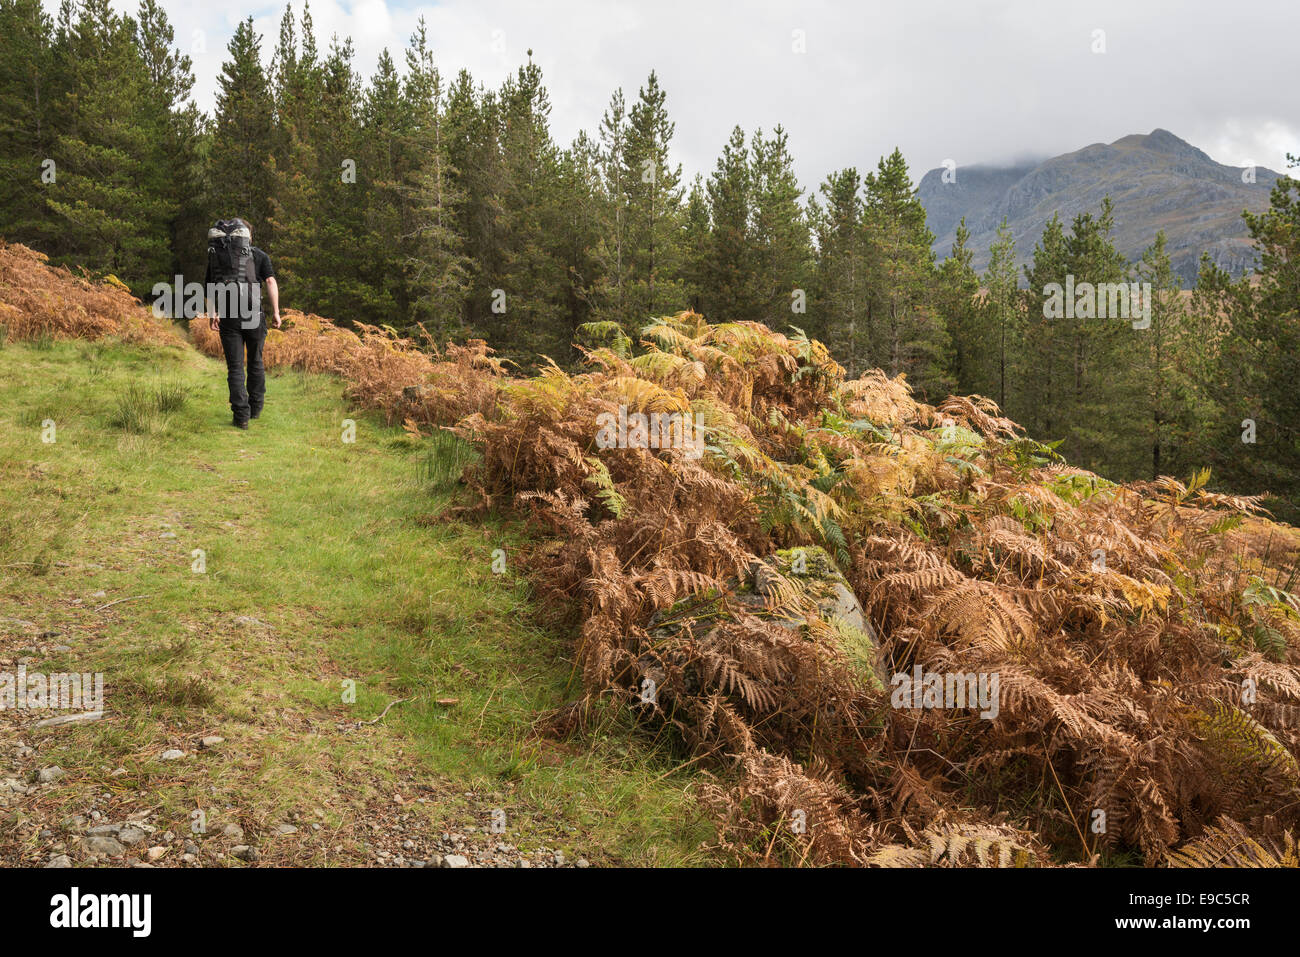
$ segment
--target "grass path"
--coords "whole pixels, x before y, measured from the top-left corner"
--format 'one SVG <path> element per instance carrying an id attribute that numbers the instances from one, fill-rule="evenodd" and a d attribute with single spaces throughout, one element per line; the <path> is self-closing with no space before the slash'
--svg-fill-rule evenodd
<path id="1" fill-rule="evenodd" d="M 530 737 L 534 715 L 567 700 L 570 669 L 562 637 L 540 628 L 511 560 L 516 532 L 501 523 L 462 524 L 434 519 L 450 493 L 420 479 L 420 444 L 376 419 L 350 412 L 337 379 L 292 373 L 271 376 L 266 411 L 247 433 L 230 428 L 221 364 L 188 350 L 71 341 L 0 348 L 0 671 L 104 673 L 105 718 L 87 725 L 33 729 L 49 712 L 0 710 L 0 862 L 39 864 L 66 853 L 74 864 L 89 861 L 85 830 L 97 824 L 138 823 L 146 837 L 99 861 L 242 865 L 231 849 L 248 844 L 264 864 L 352 864 L 423 860 L 448 850 L 442 832 L 464 834 L 466 856 L 549 862 L 554 850 L 598 864 L 696 864 L 711 833 L 691 795 L 691 775 L 617 727 L 577 744 Z M 493 574 L 493 550 L 504 549 L 506 574 Z M 356 442 L 341 441 L 347 418 L 356 420 Z M 38 772 L 57 766 L 64 774 L 41 784 Z M 205 834 L 192 832 L 195 811 L 204 813 Z M 187 842 L 201 853 L 186 861 Z"/>

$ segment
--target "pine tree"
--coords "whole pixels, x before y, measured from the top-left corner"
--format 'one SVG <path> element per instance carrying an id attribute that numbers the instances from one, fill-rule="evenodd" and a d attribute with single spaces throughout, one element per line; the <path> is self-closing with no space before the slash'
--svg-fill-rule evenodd
<path id="1" fill-rule="evenodd" d="M 149 77 L 147 92 L 141 105 L 155 145 L 155 181 L 159 193 L 174 211 L 167 230 L 173 272 L 200 282 L 206 265 L 204 241 L 209 211 L 205 203 L 204 178 L 199 145 L 205 119 L 190 98 L 194 82 L 191 59 L 174 48 L 174 31 L 165 13 L 154 0 L 141 0 L 135 39 Z"/>
<path id="2" fill-rule="evenodd" d="M 686 305 L 681 281 L 676 278 L 680 256 L 679 241 L 682 194 L 680 165 L 671 165 L 668 149 L 676 127 L 666 115 L 666 97 L 653 70 L 630 112 L 625 136 L 622 182 L 625 195 L 629 314 L 623 317 L 633 325 L 627 330 L 632 333 L 653 316 L 678 312 Z"/>
<path id="3" fill-rule="evenodd" d="M 240 216 L 253 226 L 256 243 L 269 248 L 273 241 L 269 224 L 272 183 L 270 159 L 275 146 L 274 109 L 267 77 L 260 60 L 260 38 L 253 30 L 253 21 L 250 17 L 239 23 L 228 46 L 228 58 L 223 65 L 217 97 L 208 170 L 210 185 L 210 218 Z"/>
<path id="4" fill-rule="evenodd" d="M 736 126 L 706 185 L 711 225 L 709 254 L 705 263 L 703 303 L 706 317 L 715 322 L 757 319 L 761 313 L 756 295 L 757 258 L 751 231 L 753 185 L 752 174 L 744 132 Z"/>
<path id="5" fill-rule="evenodd" d="M 326 185 L 321 172 L 324 165 L 320 153 L 324 141 L 317 133 L 323 128 L 324 70 L 318 58 L 309 7 L 305 3 L 301 20 L 302 38 L 300 42 L 291 5 L 286 7 L 272 59 L 273 66 L 271 90 L 275 106 L 274 147 L 268 165 L 271 183 L 269 234 L 262 237 L 262 242 L 273 244 L 281 285 L 293 290 L 295 301 L 307 309 L 319 310 L 326 293 L 324 272 L 319 268 L 323 240 L 320 230 L 329 206 L 331 187 Z"/>
<path id="6" fill-rule="evenodd" d="M 793 322 L 804 322 L 807 288 L 811 278 L 812 256 L 809 226 L 801 201 L 802 191 L 795 175 L 786 132 L 778 125 L 767 139 L 758 130 L 751 143 L 752 249 L 754 269 L 751 292 L 756 312 L 751 316 L 780 330 Z"/>
<path id="7" fill-rule="evenodd" d="M 951 254 L 940 264 L 936 279 L 935 308 L 950 335 L 951 347 L 948 364 L 957 391 L 963 394 L 996 394 L 991 390 L 987 374 L 989 363 L 990 342 L 984 337 L 977 297 L 979 281 L 971 265 L 973 253 L 968 246 L 970 235 L 963 218 L 958 225 Z"/>
<path id="8" fill-rule="evenodd" d="M 1058 407 L 1058 377 L 1062 368 L 1060 321 L 1047 318 L 1045 289 L 1050 283 L 1063 283 L 1068 270 L 1065 231 L 1058 215 L 1053 214 L 1035 248 L 1032 262 L 1024 266 L 1027 284 L 1025 321 L 1019 349 L 1014 352 L 1013 368 L 1016 387 L 1008 396 L 1008 411 L 1011 417 L 1023 425 L 1032 437 L 1045 441 L 1054 441 L 1063 437 L 1062 426 L 1063 418 Z"/>
<path id="9" fill-rule="evenodd" d="M 1149 468 L 1144 476 L 1154 479 L 1163 474 L 1180 474 L 1196 464 L 1187 459 L 1184 440 L 1196 427 L 1192 418 L 1194 401 L 1182 353 L 1186 346 L 1188 322 L 1179 282 L 1171 267 L 1166 247 L 1166 236 L 1162 229 L 1151 247 L 1145 250 L 1136 268 L 1136 280 L 1150 284 L 1150 327 L 1138 331 L 1138 346 L 1132 368 L 1141 402 L 1140 411 L 1145 427 L 1145 444 L 1149 452 Z"/>
<path id="10" fill-rule="evenodd" d="M 561 219 L 558 152 L 549 134 L 550 101 L 539 67 L 533 62 L 529 51 L 529 62 L 504 84 L 500 96 L 500 134 L 504 171 L 501 199 L 504 260 L 500 283 L 491 297 L 504 308 L 489 311 L 487 326 L 491 343 L 508 348 L 516 358 L 533 363 L 538 353 L 566 359 L 571 346 L 561 304 L 566 284 L 560 259 L 556 252 L 557 224 Z"/>
<path id="11" fill-rule="evenodd" d="M 603 189 L 599 147 L 584 131 L 580 131 L 573 144 L 559 156 L 558 171 L 559 209 L 562 217 L 556 236 L 557 255 L 566 280 L 561 299 L 564 313 L 566 334 L 571 342 L 578 340 L 578 326 L 598 318 L 596 307 L 596 285 L 600 277 L 600 263 L 596 255 L 604 223 Z"/>
<path id="12" fill-rule="evenodd" d="M 594 284 L 594 293 L 597 303 L 597 317 L 618 322 L 627 333 L 634 327 L 630 303 L 631 267 L 628 233 L 628 210 L 627 155 L 628 119 L 623 91 L 620 87 L 614 93 L 600 123 L 597 154 L 602 184 L 601 203 L 601 235 L 595 249 L 599 272 Z"/>
<path id="13" fill-rule="evenodd" d="M 413 121 L 407 144 L 407 155 L 414 164 L 409 175 L 410 217 L 403 233 L 412 321 L 421 322 L 438 343 L 452 337 L 463 338 L 464 305 L 470 290 L 470 269 L 457 219 L 457 211 L 464 201 L 455 168 L 449 163 L 446 123 L 447 102 L 441 75 L 434 63 L 424 22 L 421 18 L 407 53 L 407 75 L 404 89 L 405 109 Z"/>
<path id="14" fill-rule="evenodd" d="M 926 226 L 925 211 L 916 196 L 902 152 L 896 149 L 889 158 L 881 158 L 877 171 L 866 178 L 866 258 L 872 292 L 869 304 L 868 324 L 873 350 L 872 362 L 893 376 L 904 372 L 916 393 L 929 402 L 939 402 L 951 392 L 952 382 L 945 369 L 949 339 L 940 316 L 934 310 L 930 292 L 934 273 L 933 236 Z"/>
<path id="15" fill-rule="evenodd" d="M 402 178 L 407 170 L 406 146 L 411 124 L 402 95 L 402 84 L 390 52 L 384 48 L 378 59 L 376 69 L 365 91 L 360 109 L 362 137 L 358 167 L 365 170 L 365 223 L 353 244 L 365 286 L 359 317 L 370 324 L 388 323 L 404 327 L 410 321 L 410 301 L 401 262 L 393 254 L 393 238 L 401 232 L 403 200 Z"/>
<path id="16" fill-rule="evenodd" d="M 94 70 L 78 70 L 67 98 L 68 126 L 56 141 L 57 179 L 47 194 L 48 207 L 58 217 L 64 237 L 59 247 L 64 261 L 123 275 L 139 295 L 170 273 L 169 224 L 177 211 L 161 187 L 166 173 L 160 166 L 151 118 L 143 109 L 149 90 L 149 75 L 136 45 L 134 20 L 116 15 L 105 0 L 86 0 L 71 35 L 68 51 L 74 62 L 95 64 Z"/>
<path id="17" fill-rule="evenodd" d="M 0 36 L 5 37 L 5 53 L 0 59 L 0 217 L 7 239 L 51 250 L 57 237 L 53 220 L 49 217 L 46 202 L 49 174 L 57 178 L 58 166 L 54 154 L 56 130 L 54 105 L 66 92 L 57 71 L 52 19 L 44 12 L 40 0 L 0 0 Z"/>
<path id="18" fill-rule="evenodd" d="M 850 376 L 858 376 L 864 369 L 868 347 L 862 322 L 866 308 L 866 273 L 863 260 L 863 206 L 860 175 L 854 167 L 831 173 L 819 188 L 822 198 L 810 200 L 810 212 L 817 248 L 815 272 L 807 331 L 826 343 L 838 360 L 845 365 Z"/>
<path id="19" fill-rule="evenodd" d="M 456 182 L 464 199 L 457 211 L 458 234 L 463 238 L 470 265 L 469 290 L 464 306 L 465 324 L 474 336 L 489 338 L 494 335 L 500 319 L 491 310 L 499 300 L 494 291 L 499 288 L 504 274 L 506 257 L 502 200 L 505 190 L 506 171 L 501 146 L 501 110 L 496 93 L 475 87 L 469 72 L 461 70 L 450 88 L 445 121 L 449 168 L 456 171 Z"/>
<path id="20" fill-rule="evenodd" d="M 698 173 L 693 182 L 684 208 L 681 244 L 682 256 L 680 274 L 687 307 L 699 313 L 703 313 L 709 276 L 710 260 L 710 251 L 712 243 L 710 215 L 703 178 Z"/>
<path id="21" fill-rule="evenodd" d="M 1007 409 L 1012 385 L 1008 377 L 1014 366 L 1012 352 L 1022 347 L 1024 335 L 1024 297 L 1018 287 L 1015 260 L 1015 241 L 1004 217 L 999 225 L 995 240 L 990 248 L 990 260 L 983 279 L 985 294 L 976 313 L 977 329 L 969 339 L 968 351 L 972 356 L 972 391 L 994 397 L 1000 408 Z M 959 390 L 966 391 L 964 384 Z"/>

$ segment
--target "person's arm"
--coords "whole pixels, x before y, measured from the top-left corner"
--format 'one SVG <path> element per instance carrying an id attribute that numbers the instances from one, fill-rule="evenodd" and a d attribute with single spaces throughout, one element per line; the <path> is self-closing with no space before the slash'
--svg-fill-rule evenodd
<path id="1" fill-rule="evenodd" d="M 276 277 L 272 275 L 267 277 L 265 281 L 268 295 L 271 304 L 273 315 L 273 321 L 275 328 L 280 328 L 282 324 L 279 308 L 278 285 Z"/>
<path id="2" fill-rule="evenodd" d="M 209 326 L 212 331 L 219 331 L 219 321 L 212 296 L 212 284 L 211 265 L 210 261 L 205 271 L 204 286 L 204 294 L 209 322 Z"/>

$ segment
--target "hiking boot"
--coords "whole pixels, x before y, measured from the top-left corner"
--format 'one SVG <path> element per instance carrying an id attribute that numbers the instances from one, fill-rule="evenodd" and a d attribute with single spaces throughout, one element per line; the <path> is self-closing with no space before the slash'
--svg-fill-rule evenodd
<path id="1" fill-rule="evenodd" d="M 250 419 L 257 419 L 260 417 L 261 409 L 257 409 L 250 412 Z"/>
<path id="2" fill-rule="evenodd" d="M 238 418 L 234 418 L 232 421 L 232 425 L 237 428 L 245 430 L 249 429 L 249 424 L 248 420 L 242 420 Z"/>

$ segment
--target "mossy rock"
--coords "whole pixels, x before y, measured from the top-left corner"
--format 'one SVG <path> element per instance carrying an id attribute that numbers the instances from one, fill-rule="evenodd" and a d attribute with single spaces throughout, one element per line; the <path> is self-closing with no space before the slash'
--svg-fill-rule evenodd
<path id="1" fill-rule="evenodd" d="M 798 582 L 815 602 L 823 620 L 830 626 L 836 646 L 868 685 L 883 690 L 878 659 L 878 642 L 861 605 L 829 554 L 819 546 L 785 549 L 753 563 L 744 579 L 731 579 L 725 592 L 714 590 L 684 599 L 654 617 L 649 626 L 651 636 L 670 637 L 685 628 L 697 633 L 708 632 L 713 623 L 734 619 L 736 607 L 816 641 L 804 616 L 794 609 L 768 608 L 765 601 L 779 582 L 779 576 Z"/>

